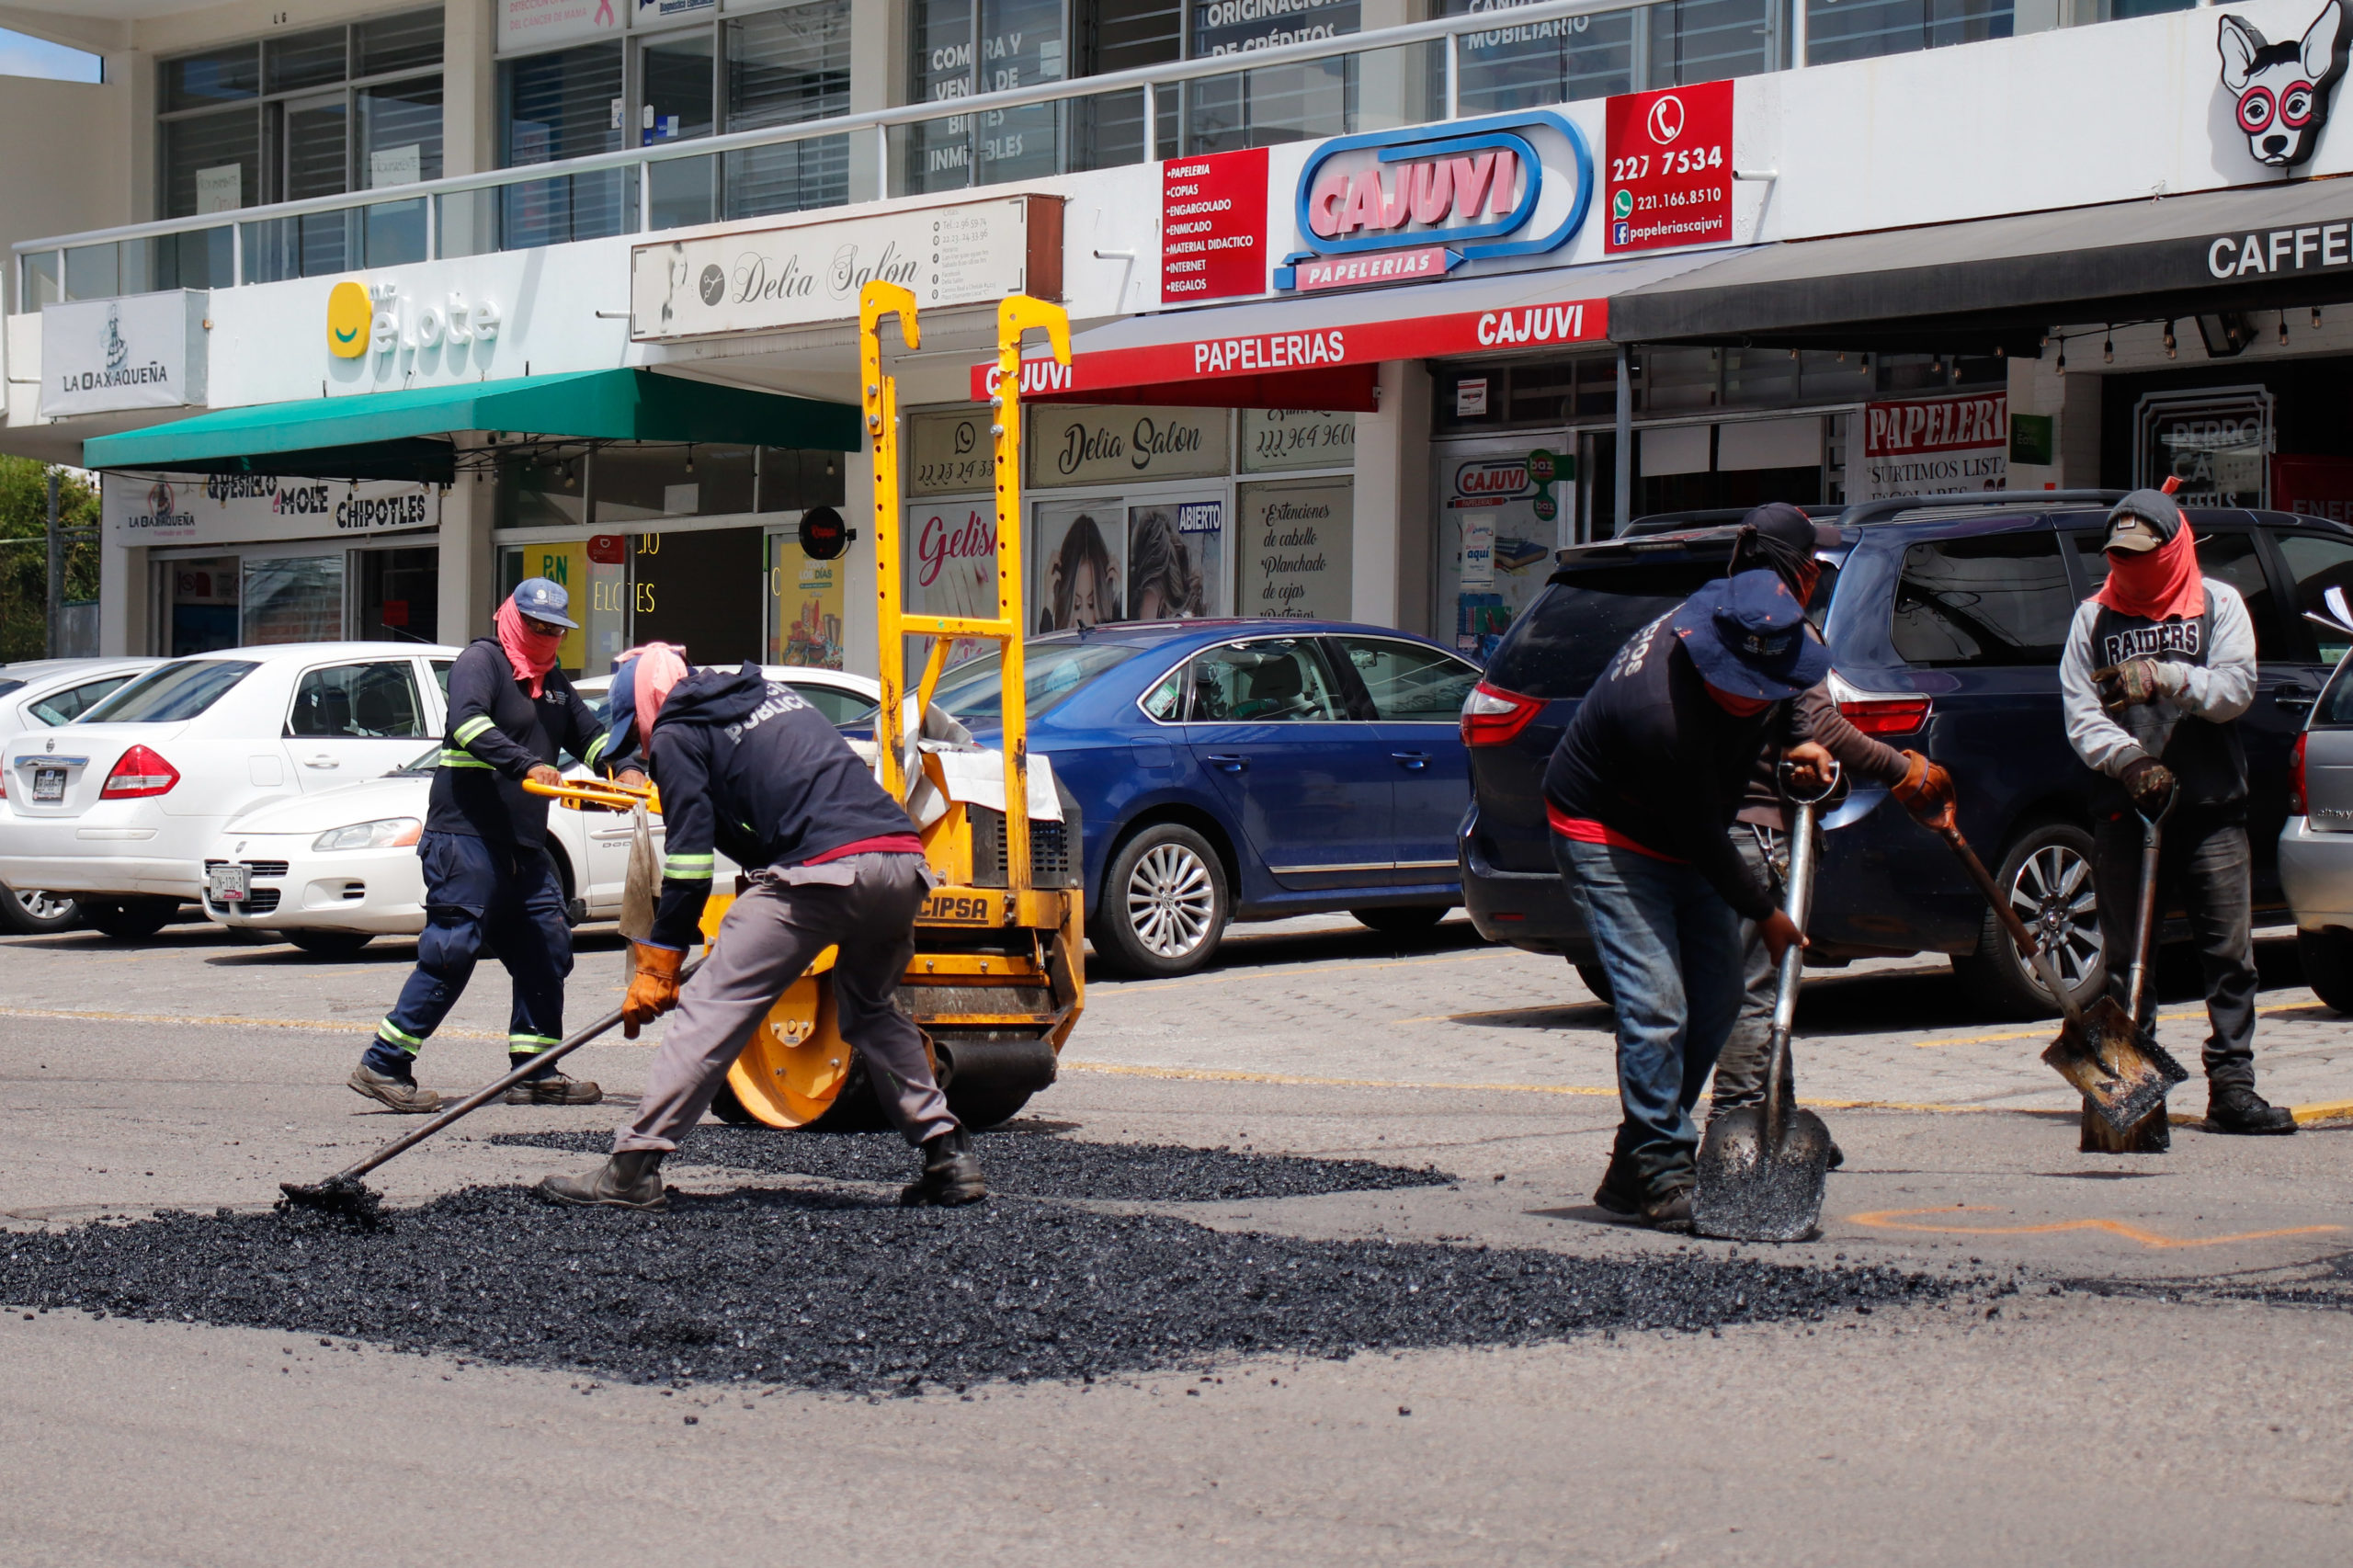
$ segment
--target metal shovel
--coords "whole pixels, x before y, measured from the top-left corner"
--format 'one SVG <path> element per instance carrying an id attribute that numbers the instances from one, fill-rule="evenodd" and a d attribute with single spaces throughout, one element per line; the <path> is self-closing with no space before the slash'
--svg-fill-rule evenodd
<path id="1" fill-rule="evenodd" d="M 1807 1240 L 1817 1234 L 1832 1141 L 1822 1119 L 1795 1106 L 1790 1043 L 1804 951 L 1793 941 L 1782 955 L 1768 1046 L 1764 1103 L 1728 1111 L 1711 1119 L 1698 1154 L 1698 1184 L 1692 1199 L 1693 1228 L 1698 1234 L 1731 1240 L 1782 1242 Z M 1809 799 L 1794 794 L 1784 769 L 1783 791 L 1794 808 L 1784 910 L 1801 934 L 1808 922 L 1814 868 L 1816 807 L 1838 787 L 1836 766 L 1824 789 Z"/>
<path id="2" fill-rule="evenodd" d="M 2060 978 L 2052 955 L 2030 934 L 1956 825 L 1938 828 L 2006 930 L 2020 955 L 2030 963 L 2064 1014 L 2061 1030 L 2041 1058 L 2083 1094 L 2086 1106 L 2120 1132 L 2129 1131 L 2153 1110 L 2162 1110 L 2168 1090 L 2188 1076 L 2174 1059 L 2134 1024 L 2134 1017 L 2104 994 L 2086 1010 Z M 2144 857 L 2141 927 L 2144 948 L 2155 865 L 2154 850 Z M 2132 992 L 2136 1013 L 2141 994 L 2140 966 L 2136 962 Z M 2153 843 L 2156 825 L 2145 819 Z"/>

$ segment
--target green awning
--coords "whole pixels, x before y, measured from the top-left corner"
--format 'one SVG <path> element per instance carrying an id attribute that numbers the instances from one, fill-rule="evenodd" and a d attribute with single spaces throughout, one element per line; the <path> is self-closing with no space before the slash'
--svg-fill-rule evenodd
<path id="1" fill-rule="evenodd" d="M 222 410 L 85 441 L 85 468 L 192 473 L 246 473 L 337 479 L 388 478 L 448 482 L 455 476 L 455 450 L 448 437 L 459 432 L 497 431 L 569 439 L 688 441 L 849 452 L 861 448 L 860 412 L 852 406 L 712 384 L 637 369 L 619 369 L 359 394 Z"/>

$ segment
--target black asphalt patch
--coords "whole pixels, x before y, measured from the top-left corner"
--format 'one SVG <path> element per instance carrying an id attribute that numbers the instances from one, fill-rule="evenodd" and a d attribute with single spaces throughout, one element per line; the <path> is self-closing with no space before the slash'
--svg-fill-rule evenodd
<path id="1" fill-rule="evenodd" d="M 1322 1159 L 1175 1145 L 1088 1142 L 1018 1126 L 972 1135 L 991 1192 L 1043 1199 L 1175 1202 L 1275 1199 L 1449 1185 L 1460 1178 L 1433 1167 L 1414 1168 L 1354 1159 Z M 863 1182 L 903 1183 L 917 1175 L 918 1156 L 894 1134 L 815 1134 L 703 1126 L 690 1133 L 673 1163 L 714 1165 L 749 1171 Z M 491 1143 L 541 1148 L 603 1157 L 611 1150 L 610 1132 L 498 1133 Z"/>
<path id="2" fill-rule="evenodd" d="M 1002 1380 L 1082 1380 L 1178 1369 L 1255 1352 L 1336 1358 L 1365 1350 L 1531 1344 L 1605 1330 L 1682 1330 L 1858 1312 L 1946 1295 L 1954 1282 L 1876 1267 L 1812 1268 L 1689 1251 L 1629 1258 L 1376 1241 L 1325 1242 L 1212 1230 L 1184 1220 L 1001 1199 L 958 1210 L 904 1210 L 835 1193 L 750 1189 L 685 1199 L 668 1214 L 550 1208 L 518 1188 L 471 1188 L 390 1216 L 375 1230 L 316 1214 L 165 1213 L 143 1221 L 6 1235 L 0 1256 L 0 1303 L 290 1331 L 637 1381 L 755 1381 L 867 1392 Z"/>

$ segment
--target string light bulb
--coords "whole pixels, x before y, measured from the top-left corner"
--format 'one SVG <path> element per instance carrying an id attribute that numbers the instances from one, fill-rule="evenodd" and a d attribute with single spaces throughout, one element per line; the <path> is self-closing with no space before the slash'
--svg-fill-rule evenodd
<path id="1" fill-rule="evenodd" d="M 2310 320 L 2313 330 L 2320 330 L 2322 324 L 2322 311 L 2320 306 L 2315 305 L 2310 308 Z"/>
<path id="2" fill-rule="evenodd" d="M 2112 340 L 2112 328 L 2110 328 L 2103 345 L 2103 362 L 2111 365 L 2114 361 L 2114 347 Z"/>
<path id="3" fill-rule="evenodd" d="M 2285 347 L 2290 345 L 2290 337 L 2286 313 L 2283 310 L 2279 315 L 2278 330 L 2278 342 L 2280 347 Z"/>
<path id="4" fill-rule="evenodd" d="M 2066 369 L 2066 359 L 2063 338 L 2059 341 L 2059 349 L 2056 361 L 2056 372 L 2060 375 L 2064 376 Z"/>
<path id="5" fill-rule="evenodd" d="M 2165 356 L 2169 359 L 2177 358 L 2177 342 L 2174 321 L 2168 319 L 2165 324 L 2162 342 Z"/>

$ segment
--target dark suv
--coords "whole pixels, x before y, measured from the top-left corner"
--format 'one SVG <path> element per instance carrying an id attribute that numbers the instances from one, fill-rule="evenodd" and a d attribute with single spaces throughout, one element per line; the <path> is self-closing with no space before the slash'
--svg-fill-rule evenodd
<path id="1" fill-rule="evenodd" d="M 2060 936 L 2062 975 L 2088 997 L 2106 977 L 2089 869 L 2091 773 L 2075 757 L 2064 735 L 2056 668 L 2074 610 L 2106 574 L 2101 528 L 2113 494 L 2073 492 L 1995 499 L 1981 495 L 1868 502 L 1847 507 L 1813 608 L 1834 656 L 1833 689 L 1850 722 L 1893 745 L 1924 751 L 1954 775 L 1963 829 L 2028 922 Z M 1734 528 L 1641 520 L 1616 540 L 1563 550 L 1546 588 L 1509 628 L 1462 717 L 1474 790 L 1458 840 L 1466 905 L 1489 939 L 1569 959 L 1592 983 L 1602 976 L 1553 863 L 1540 787 L 1544 766 L 1585 691 L 1626 637 L 1726 567 Z M 1826 820 L 1809 962 L 1838 966 L 1858 958 L 1946 952 L 1966 993 L 1984 1008 L 2012 1016 L 2056 1011 L 1938 838 L 1915 825 L 1878 787 L 1859 787 Z M 2255 903 L 2258 924 L 2288 918 L 2276 865 L 2292 740 L 2347 639 L 2305 619 L 2330 585 L 2353 583 L 2353 528 L 2311 517 L 2268 512 L 2191 509 L 2202 571 L 2242 593 L 2255 625 L 2260 665 L 2256 699 L 2241 724 L 2249 765 Z"/>

